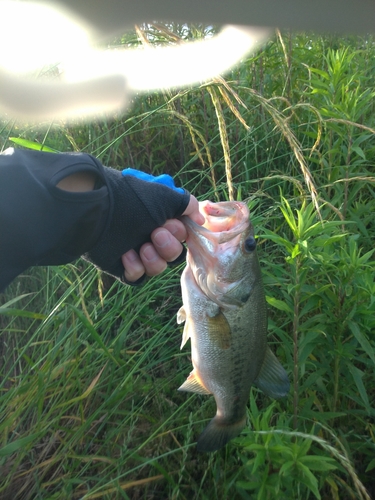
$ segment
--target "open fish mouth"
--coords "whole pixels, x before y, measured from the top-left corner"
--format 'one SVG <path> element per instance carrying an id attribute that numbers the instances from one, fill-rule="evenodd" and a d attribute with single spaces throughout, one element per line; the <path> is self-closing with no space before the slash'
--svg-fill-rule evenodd
<path id="1" fill-rule="evenodd" d="M 205 218 L 205 223 L 201 226 L 197 224 L 188 217 L 184 216 L 181 219 L 187 228 L 189 236 L 192 234 L 197 233 L 208 239 L 213 239 L 218 243 L 222 243 L 231 239 L 245 230 L 248 225 L 249 217 L 249 211 L 247 205 L 242 202 L 233 202 L 229 205 L 228 202 L 217 203 L 213 203 L 209 201 L 199 202 L 199 209 Z"/>
<path id="2" fill-rule="evenodd" d="M 205 217 L 206 221 L 203 227 L 214 233 L 220 233 L 225 235 L 227 233 L 242 232 L 248 224 L 249 216 L 249 211 L 247 205 L 242 202 L 233 202 L 229 205 L 227 202 L 221 203 L 213 203 L 209 201 L 204 201 L 199 204 L 200 211 Z"/>

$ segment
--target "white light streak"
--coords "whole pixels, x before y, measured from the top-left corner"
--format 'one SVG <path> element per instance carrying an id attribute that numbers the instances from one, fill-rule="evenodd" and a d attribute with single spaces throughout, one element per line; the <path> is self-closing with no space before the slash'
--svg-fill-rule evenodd
<path id="1" fill-rule="evenodd" d="M 69 119 L 81 115 L 88 117 L 102 112 L 111 113 L 126 107 L 134 93 L 153 91 L 175 87 L 183 87 L 200 83 L 223 73 L 265 41 L 270 33 L 269 29 L 227 26 L 217 35 L 206 40 L 179 44 L 175 46 L 137 49 L 105 50 L 100 51 L 90 46 L 90 30 L 75 18 L 62 11 L 45 4 L 0 0 L 0 17 L 2 24 L 0 31 L 0 45 L 9 49 L 0 53 L 0 108 L 10 116 L 39 120 L 55 118 Z M 59 81 L 31 79 L 29 74 L 47 65 L 59 65 L 63 70 Z"/>

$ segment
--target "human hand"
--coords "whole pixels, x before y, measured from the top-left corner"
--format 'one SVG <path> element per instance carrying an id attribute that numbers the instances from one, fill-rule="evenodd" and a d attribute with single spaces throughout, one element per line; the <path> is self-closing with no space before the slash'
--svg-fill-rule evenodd
<path id="1" fill-rule="evenodd" d="M 185 241 L 187 235 L 185 227 L 181 221 L 177 219 L 169 219 L 163 226 L 156 229 L 151 233 L 151 241 L 142 245 L 139 254 L 132 249 L 122 255 L 122 262 L 125 269 L 125 279 L 129 282 L 134 282 L 141 278 L 145 273 L 148 276 L 154 276 L 161 273 L 166 269 L 168 262 L 172 262 L 177 259 L 183 250 L 181 242 Z M 203 215 L 199 211 L 199 205 L 197 199 L 191 195 L 189 203 L 183 215 L 187 215 L 198 224 L 203 225 L 205 220 Z"/>

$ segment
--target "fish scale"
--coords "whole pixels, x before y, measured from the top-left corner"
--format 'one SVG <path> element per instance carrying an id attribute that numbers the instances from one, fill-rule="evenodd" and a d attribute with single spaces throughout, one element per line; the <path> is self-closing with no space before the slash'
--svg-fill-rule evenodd
<path id="1" fill-rule="evenodd" d="M 187 265 L 181 277 L 181 284 L 183 304 L 177 316 L 178 323 L 185 322 L 181 349 L 190 337 L 193 370 L 179 390 L 214 395 L 217 407 L 217 413 L 199 437 L 197 445 L 199 451 L 206 452 L 218 450 L 239 434 L 246 425 L 246 410 L 251 385 L 257 386 L 272 397 L 282 397 L 289 392 L 289 382 L 287 374 L 267 345 L 267 310 L 260 269 L 256 251 L 256 244 L 247 206 L 241 202 L 212 203 L 207 201 L 199 205 L 206 220 L 203 228 L 187 217 L 181 218 L 187 230 Z"/>

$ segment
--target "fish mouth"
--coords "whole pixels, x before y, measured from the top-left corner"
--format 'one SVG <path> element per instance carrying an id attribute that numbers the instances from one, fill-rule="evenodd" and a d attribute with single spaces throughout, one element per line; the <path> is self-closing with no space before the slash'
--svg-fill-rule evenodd
<path id="1" fill-rule="evenodd" d="M 247 205 L 242 202 L 225 202 L 213 203 L 209 201 L 204 201 L 199 204 L 199 209 L 205 218 L 205 222 L 202 227 L 187 216 L 180 217 L 187 230 L 186 242 L 188 249 L 188 259 L 194 254 L 195 268 L 200 268 L 208 273 L 224 255 L 229 256 L 234 254 L 239 246 L 242 235 L 249 227 L 249 211 Z"/>
<path id="2" fill-rule="evenodd" d="M 249 211 L 247 205 L 242 202 L 229 202 L 213 203 L 209 201 L 204 201 L 199 204 L 200 211 L 204 216 L 206 221 L 203 226 L 212 232 L 222 234 L 242 232 L 248 224 L 249 216 Z"/>
<path id="3" fill-rule="evenodd" d="M 215 246 L 232 240 L 238 235 L 245 231 L 249 223 L 249 211 L 247 205 L 242 202 L 222 202 L 214 203 L 207 200 L 199 203 L 199 210 L 205 218 L 205 223 L 201 226 L 196 223 L 187 216 L 182 216 L 181 219 L 187 229 L 188 235 L 187 243 L 189 247 L 189 238 L 202 240 L 202 237 L 211 242 Z"/>

